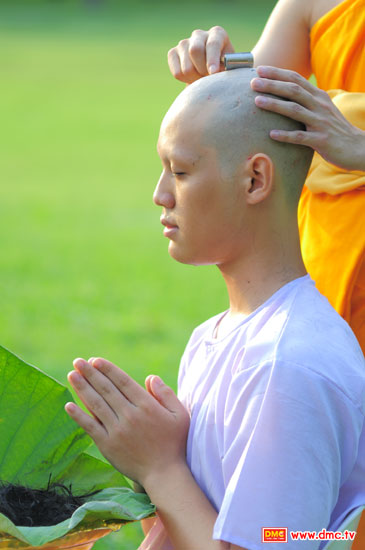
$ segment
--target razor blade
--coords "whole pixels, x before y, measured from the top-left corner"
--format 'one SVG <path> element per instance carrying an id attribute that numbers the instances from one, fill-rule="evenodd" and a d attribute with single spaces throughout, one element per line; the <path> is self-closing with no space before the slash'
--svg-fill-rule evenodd
<path id="1" fill-rule="evenodd" d="M 254 63 L 254 59 L 251 52 L 241 52 L 239 53 L 228 53 L 224 54 L 221 58 L 221 62 L 224 66 L 225 70 L 230 70 L 240 68 L 252 68 Z"/>

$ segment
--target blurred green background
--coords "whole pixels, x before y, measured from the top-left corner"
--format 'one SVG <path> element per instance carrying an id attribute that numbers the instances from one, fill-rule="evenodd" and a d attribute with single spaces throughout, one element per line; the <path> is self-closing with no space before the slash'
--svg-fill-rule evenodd
<path id="1" fill-rule="evenodd" d="M 218 23 L 226 28 L 237 50 L 250 51 L 258 37 L 276 0 L 167 2 L 90 0 L 0 1 L 1 130 L 0 135 L 0 336 L 1 344 L 64 383 L 74 357 L 106 356 L 142 383 L 147 374 L 157 373 L 175 389 L 180 356 L 193 328 L 208 317 L 228 307 L 224 287 L 216 269 L 211 267 L 198 268 L 177 264 L 169 257 L 159 221 L 160 211 L 152 202 L 152 194 L 160 172 L 160 164 L 156 151 L 156 141 L 162 116 L 183 86 L 169 75 L 166 59 L 167 51 L 195 28 L 207 29 Z M 142 537 L 139 525 L 133 524 L 97 543 L 95 550 L 136 550 Z"/>

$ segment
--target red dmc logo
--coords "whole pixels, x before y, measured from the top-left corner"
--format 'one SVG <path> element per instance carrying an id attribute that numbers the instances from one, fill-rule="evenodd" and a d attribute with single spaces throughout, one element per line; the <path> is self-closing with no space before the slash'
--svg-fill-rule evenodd
<path id="1" fill-rule="evenodd" d="M 287 537 L 287 528 L 279 527 L 262 527 L 262 541 L 260 542 L 288 542 Z"/>

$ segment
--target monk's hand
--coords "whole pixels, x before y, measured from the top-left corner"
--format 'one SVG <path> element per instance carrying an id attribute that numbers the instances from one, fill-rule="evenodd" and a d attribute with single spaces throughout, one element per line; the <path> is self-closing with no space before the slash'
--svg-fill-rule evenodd
<path id="1" fill-rule="evenodd" d="M 188 84 L 193 82 L 206 75 L 216 73 L 225 69 L 220 60 L 222 55 L 226 53 L 233 53 L 234 49 L 226 32 L 221 26 L 214 26 L 208 31 L 204 31 L 199 29 L 193 31 L 190 38 L 181 40 L 177 46 L 169 50 L 168 55 L 168 62 L 171 73 L 177 79 Z"/>
<path id="2" fill-rule="evenodd" d="M 155 474 L 181 464 L 185 464 L 186 443 L 190 419 L 188 413 L 171 389 L 157 376 L 148 376 L 148 384 L 153 396 L 123 371 L 105 359 L 93 358 L 88 361 L 79 358 L 74 361 L 75 370 L 69 373 L 68 379 L 78 396 L 93 416 L 89 415 L 74 403 L 66 403 L 65 411 L 90 435 L 102 453 L 116 469 L 128 477 L 144 486 L 147 480 Z"/>
<path id="3" fill-rule="evenodd" d="M 289 101 L 262 96 L 256 96 L 255 101 L 256 105 L 265 110 L 273 111 L 303 123 L 307 129 L 302 131 L 286 131 L 274 129 L 270 130 L 270 136 L 273 140 L 309 146 L 318 152 L 325 160 L 346 170 L 365 170 L 365 132 L 354 126 L 342 115 L 326 92 L 314 86 L 299 74 L 294 71 L 267 66 L 261 66 L 256 69 L 259 76 L 251 81 L 251 87 L 254 91 L 276 95 L 289 100 Z"/>

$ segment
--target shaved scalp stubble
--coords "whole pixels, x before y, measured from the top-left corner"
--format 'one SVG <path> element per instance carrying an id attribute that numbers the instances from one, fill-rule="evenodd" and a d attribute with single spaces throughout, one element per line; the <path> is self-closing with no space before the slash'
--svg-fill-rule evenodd
<path id="1" fill-rule="evenodd" d="M 251 89 L 250 82 L 257 74 L 255 69 L 242 68 L 219 73 L 201 78 L 186 88 L 176 99 L 166 116 L 172 111 L 195 120 L 199 117 L 202 128 L 202 144 L 217 149 L 222 177 L 229 179 L 234 176 L 240 163 L 256 153 L 263 153 L 269 156 L 273 162 L 275 171 L 275 184 L 282 186 L 289 203 L 293 206 L 297 204 L 312 160 L 313 150 L 307 146 L 278 142 L 270 138 L 269 132 L 274 129 L 292 131 L 306 129 L 302 124 L 279 114 L 261 109 L 255 105 L 254 98 L 259 95 L 264 96 L 269 94 L 258 94 Z"/>

